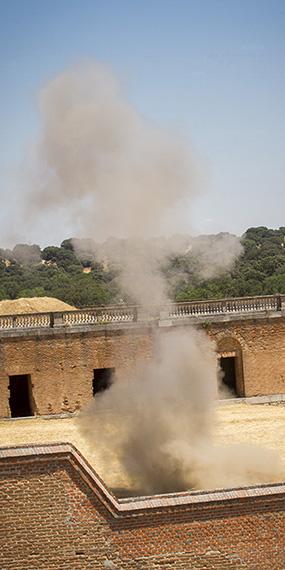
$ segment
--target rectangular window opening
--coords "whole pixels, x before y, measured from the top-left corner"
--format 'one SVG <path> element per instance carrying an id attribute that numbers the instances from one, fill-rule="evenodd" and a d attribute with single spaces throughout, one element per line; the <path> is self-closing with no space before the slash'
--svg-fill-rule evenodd
<path id="1" fill-rule="evenodd" d="M 34 409 L 32 401 L 32 388 L 31 379 L 30 375 L 14 375 L 9 377 L 9 387 L 10 393 L 9 402 L 11 414 L 11 418 L 22 417 L 28 417 L 34 415 Z"/>
<path id="2" fill-rule="evenodd" d="M 236 357 L 221 357 L 220 360 L 220 364 L 223 374 L 222 383 L 232 392 L 234 396 L 237 396 L 236 373 Z"/>
<path id="3" fill-rule="evenodd" d="M 113 382 L 113 377 L 115 372 L 115 368 L 97 368 L 99 369 L 94 369 L 93 380 L 93 385 L 92 383 L 93 391 L 93 396 L 108 389 L 109 389 Z"/>

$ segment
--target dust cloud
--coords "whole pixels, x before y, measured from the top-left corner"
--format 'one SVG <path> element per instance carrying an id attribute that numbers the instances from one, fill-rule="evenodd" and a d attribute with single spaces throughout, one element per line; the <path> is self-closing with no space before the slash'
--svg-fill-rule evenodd
<path id="1" fill-rule="evenodd" d="M 96 395 L 95 399 L 82 411 L 78 421 L 80 431 L 91 448 L 102 454 L 105 473 L 112 472 L 115 460 L 119 465 L 120 471 L 127 479 L 129 487 L 136 493 L 148 494 L 179 491 L 187 489 L 208 489 L 277 481 L 281 473 L 282 466 L 277 453 L 254 445 L 217 447 L 212 438 L 215 416 L 215 401 L 217 385 L 217 360 L 214 346 L 203 332 L 188 328 L 181 330 L 170 330 L 156 337 L 153 360 L 135 371 L 129 381 L 115 381 L 109 390 Z"/>
<path id="2" fill-rule="evenodd" d="M 112 468 L 112 456 L 116 455 L 123 469 L 135 486 L 147 493 L 172 491 L 194 485 L 191 475 L 192 469 L 183 470 L 176 448 L 176 444 L 189 443 L 190 452 L 193 457 L 192 449 L 199 449 L 208 438 L 211 421 L 211 411 L 208 403 L 213 400 L 215 387 L 216 358 L 213 349 L 205 335 L 192 330 L 190 334 L 184 331 L 171 331 L 166 334 L 157 336 L 154 358 L 143 369 L 139 367 L 129 382 L 114 382 L 111 389 L 95 397 L 94 401 L 83 411 L 80 420 L 80 428 L 85 438 L 96 445 L 96 438 L 100 435 L 100 445 L 111 459 L 107 469 Z M 93 432 L 94 425 L 101 430 Z"/>
<path id="3" fill-rule="evenodd" d="M 172 223 L 173 215 L 179 216 L 179 211 L 175 210 L 178 204 L 183 205 L 198 193 L 202 177 L 202 173 L 198 166 L 198 161 L 188 143 L 179 136 L 160 129 L 140 115 L 125 98 L 113 74 L 106 68 L 98 64 L 89 64 L 65 72 L 49 82 L 41 92 L 39 102 L 42 128 L 36 151 L 35 175 L 36 187 L 30 196 L 28 209 L 32 212 L 62 207 L 66 211 L 77 230 L 78 235 L 96 236 L 96 240 L 103 240 L 111 236 L 122 237 L 145 237 L 164 233 Z"/>
<path id="4" fill-rule="evenodd" d="M 239 238 L 227 232 L 215 235 L 193 237 L 189 235 L 174 235 L 166 237 L 147 238 L 134 237 L 123 240 L 109 239 L 102 243 L 98 243 L 94 245 L 98 259 L 107 260 L 119 265 L 121 269 L 120 278 L 122 288 L 134 302 L 142 305 L 149 304 L 157 305 L 169 302 L 167 280 L 163 271 L 170 259 L 181 256 L 186 256 L 190 253 L 195 263 L 195 273 L 202 278 L 214 277 L 231 269 L 235 260 L 242 253 L 242 247 Z M 189 275 L 178 264 L 168 277 L 168 282 L 172 288 L 183 279 L 189 282 Z M 80 256 L 80 241 L 75 240 L 75 248 Z M 188 258 L 188 264 L 192 261 Z"/>
<path id="5" fill-rule="evenodd" d="M 76 68 L 59 75 L 44 88 L 40 97 L 42 130 L 36 153 L 36 190 L 30 194 L 28 201 L 29 215 L 36 218 L 49 209 L 62 208 L 79 237 L 86 236 L 99 243 L 96 254 L 121 263 L 121 285 L 139 305 L 168 302 L 166 284 L 160 267 L 170 254 L 196 249 L 205 275 L 212 275 L 223 268 L 229 268 L 241 248 L 237 238 L 225 236 L 212 248 L 213 240 L 204 238 L 194 244 L 184 237 L 167 238 L 170 228 L 177 234 L 180 229 L 181 215 L 187 207 L 191 215 L 191 205 L 203 185 L 199 161 L 189 144 L 174 134 L 161 130 L 142 117 L 125 99 L 113 74 L 101 65 L 95 64 Z M 205 334 L 188 327 L 187 331 L 169 330 L 157 335 L 152 361 L 142 369 L 138 368 L 130 381 L 115 381 L 109 390 L 97 395 L 78 420 L 80 429 L 91 446 L 101 445 L 110 459 L 109 470 L 115 457 L 138 488 L 148 493 L 256 482 L 273 479 L 278 471 L 278 459 L 269 452 L 243 449 L 216 449 L 211 440 L 217 379 L 217 364 L 214 348 Z"/>
<path id="6" fill-rule="evenodd" d="M 204 181 L 200 161 L 188 142 L 155 126 L 141 116 L 125 98 L 113 74 L 106 68 L 96 63 L 75 68 L 61 74 L 47 84 L 40 94 L 39 100 L 42 129 L 35 151 L 35 162 L 33 172 L 33 191 L 27 194 L 25 219 L 30 219 L 34 225 L 37 219 L 41 224 L 48 210 L 52 212 L 61 211 L 63 216 L 75 230 L 78 236 L 92 238 L 97 241 L 96 254 L 98 259 L 107 259 L 120 265 L 123 269 L 121 276 L 121 287 L 138 303 L 150 303 L 149 292 L 153 293 L 151 303 L 157 304 L 167 301 L 166 283 L 161 274 L 161 267 L 171 254 L 184 253 L 189 250 L 191 240 L 189 236 L 173 236 L 169 232 L 179 230 L 187 207 L 190 215 L 192 202 L 202 190 Z M 223 240 L 219 240 L 219 250 L 213 246 L 214 239 L 201 243 L 196 253 L 202 261 L 201 275 L 217 266 L 217 260 L 223 260 L 218 266 L 228 269 L 241 249 L 239 238 L 225 235 Z M 80 255 L 80 242 L 75 240 L 75 247 Z M 111 235 L 117 239 L 110 240 Z"/>
<path id="7" fill-rule="evenodd" d="M 201 275 L 208 273 L 214 274 L 216 269 L 229 269 L 235 258 L 241 251 L 240 240 L 236 237 L 224 233 L 217 249 L 217 239 L 201 238 L 199 243 L 188 236 L 176 235 L 181 229 L 185 211 L 189 211 L 188 230 L 190 229 L 191 205 L 203 189 L 205 178 L 202 163 L 188 141 L 174 133 L 159 128 L 138 113 L 126 99 L 115 76 L 105 66 L 96 63 L 74 68 L 61 74 L 49 82 L 40 94 L 39 103 L 41 130 L 34 152 L 33 176 L 28 178 L 33 190 L 25 196 L 26 211 L 23 217 L 29 225 L 42 224 L 48 210 L 54 214 L 59 211 L 77 236 L 92 238 L 96 243 L 96 258 L 119 262 L 123 269 L 121 274 L 122 286 L 138 303 L 150 302 L 149 294 L 151 290 L 153 303 L 165 302 L 167 295 L 160 269 L 163 262 L 169 255 L 184 253 L 193 248 L 201 260 Z M 75 240 L 75 246 L 80 255 L 80 242 Z M 110 235 L 117 239 L 110 240 Z"/>

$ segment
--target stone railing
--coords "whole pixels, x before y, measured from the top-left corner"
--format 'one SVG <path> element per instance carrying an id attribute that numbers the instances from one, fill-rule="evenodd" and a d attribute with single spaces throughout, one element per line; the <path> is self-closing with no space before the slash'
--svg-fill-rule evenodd
<path id="1" fill-rule="evenodd" d="M 285 295 L 274 295 L 270 296 L 248 297 L 219 300 L 198 301 L 146 307 L 126 306 L 110 306 L 78 310 L 47 313 L 12 315 L 0 315 L 0 331 L 47 328 L 72 327 L 95 325 L 105 325 L 111 323 L 122 323 L 141 322 L 157 320 L 175 320 L 194 317 L 213 317 L 226 314 L 246 314 L 273 311 L 285 311 Z"/>
<path id="2" fill-rule="evenodd" d="M 19 329 L 40 328 L 44 328 L 51 327 L 53 322 L 53 314 L 47 313 L 38 313 L 34 314 L 7 315 L 0 315 L 0 330 L 3 329 L 9 330 L 10 329 Z"/>
<path id="3" fill-rule="evenodd" d="M 276 311 L 281 310 L 282 300 L 282 296 L 274 296 L 246 297 L 239 298 L 235 298 L 224 300 L 219 300 L 190 302 L 173 304 L 169 305 L 169 318 L 173 319 L 186 317 L 197 316 L 217 315 L 225 313 L 244 313 L 262 311 Z M 284 298 L 283 303 L 285 300 L 285 295 Z"/>
<path id="4" fill-rule="evenodd" d="M 60 313 L 56 313 L 57 317 L 56 318 L 57 324 L 61 324 L 65 326 L 70 326 L 94 324 L 104 324 L 121 322 L 132 322 L 137 320 L 137 308 L 130 306 L 116 306 L 110 307 L 106 307 L 66 312 Z"/>

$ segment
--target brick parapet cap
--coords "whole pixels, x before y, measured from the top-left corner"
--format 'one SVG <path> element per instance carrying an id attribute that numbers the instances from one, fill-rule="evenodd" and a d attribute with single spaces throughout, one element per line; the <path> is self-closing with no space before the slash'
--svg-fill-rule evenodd
<path id="1" fill-rule="evenodd" d="M 53 443 L 44 445 L 25 445 L 14 447 L 0 447 L 0 463 L 14 464 L 33 461 L 49 461 L 47 462 L 66 460 L 79 472 L 80 476 L 89 486 L 101 502 L 115 518 L 156 513 L 160 513 L 179 508 L 194 510 L 206 510 L 210 508 L 213 515 L 212 509 L 219 509 L 225 505 L 234 507 L 237 502 L 248 500 L 252 502 L 256 499 L 279 499 L 285 496 L 285 482 L 270 484 L 236 488 L 229 488 L 206 491 L 188 491 L 168 494 L 118 499 L 113 494 L 106 486 L 103 481 L 76 448 L 71 443 Z"/>

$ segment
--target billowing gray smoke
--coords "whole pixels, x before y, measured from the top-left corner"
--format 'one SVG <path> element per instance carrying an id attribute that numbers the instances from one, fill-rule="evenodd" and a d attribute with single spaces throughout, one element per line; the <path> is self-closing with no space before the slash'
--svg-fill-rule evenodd
<path id="1" fill-rule="evenodd" d="M 74 235 L 92 237 L 96 242 L 106 240 L 96 251 L 97 255 L 119 263 L 124 267 L 121 275 L 123 288 L 139 303 L 149 302 L 151 293 L 152 304 L 166 301 L 165 283 L 160 274 L 160 267 L 169 254 L 185 253 L 192 246 L 190 238 L 178 236 L 169 237 L 170 229 L 177 234 L 181 229 L 181 220 L 185 215 L 185 208 L 191 213 L 191 204 L 202 188 L 202 171 L 197 158 L 186 141 L 153 125 L 143 117 L 124 99 L 116 79 L 107 69 L 96 63 L 71 70 L 61 74 L 49 83 L 40 93 L 40 109 L 42 121 L 42 129 L 35 152 L 34 179 L 34 190 L 27 195 L 25 220 L 35 225 L 37 220 L 41 223 L 49 209 L 53 213 L 60 210 L 64 219 L 74 228 Z M 230 267 L 234 259 L 242 250 L 239 241 L 235 236 L 223 235 L 218 241 L 210 238 L 196 243 L 197 254 L 201 260 L 201 274 L 214 274 L 219 263 L 219 269 Z M 123 246 L 116 241 L 108 242 L 110 236 L 128 238 Z M 145 239 L 160 235 L 169 236 L 150 240 Z"/>
<path id="2" fill-rule="evenodd" d="M 138 368 L 129 382 L 115 382 L 109 390 L 96 396 L 95 400 L 82 414 L 80 420 L 81 431 L 90 442 L 98 437 L 98 429 L 100 434 L 100 447 L 105 453 L 105 472 L 112 468 L 112 457 L 116 455 L 122 467 L 129 477 L 132 486 L 149 493 L 170 491 L 195 486 L 197 482 L 194 466 L 197 462 L 196 454 L 198 450 L 208 443 L 211 426 L 211 403 L 215 395 L 216 381 L 216 358 L 213 347 L 205 335 L 194 331 L 185 331 L 171 330 L 156 337 L 154 359 L 148 364 Z M 189 462 L 193 462 L 191 468 L 185 468 L 179 450 L 182 445 L 188 445 Z"/>
<path id="3" fill-rule="evenodd" d="M 95 400 L 80 414 L 79 423 L 81 432 L 104 465 L 104 473 L 112 481 L 111 473 L 117 469 L 121 477 L 134 492 L 148 494 L 190 489 L 205 489 L 244 485 L 279 480 L 283 468 L 276 453 L 253 445 L 217 447 L 212 440 L 214 420 L 214 403 L 217 387 L 217 360 L 214 347 L 205 334 L 189 328 L 170 330 L 156 337 L 153 360 L 135 371 L 130 382 L 115 382 L 108 391 L 96 395 Z"/>
<path id="4" fill-rule="evenodd" d="M 78 228 L 78 232 L 101 240 L 110 236 L 137 237 L 151 236 L 164 231 L 173 224 L 173 216 L 180 214 L 174 208 L 196 194 L 198 189 L 198 170 L 191 151 L 184 141 L 157 128 L 137 113 L 131 105 L 125 100 L 113 75 L 102 66 L 94 64 L 66 72 L 51 81 L 42 91 L 40 97 L 40 109 L 43 127 L 37 150 L 37 186 L 29 202 L 29 209 L 38 211 L 42 208 L 63 207 Z"/>
<path id="5" fill-rule="evenodd" d="M 187 207 L 190 213 L 191 202 L 198 193 L 200 182 L 196 160 L 189 148 L 182 140 L 153 126 L 137 113 L 124 99 L 112 73 L 96 64 L 64 73 L 49 83 L 41 93 L 40 104 L 43 126 L 37 154 L 37 191 L 31 194 L 28 203 L 28 213 L 38 216 L 49 209 L 62 208 L 78 235 L 87 236 L 98 242 L 110 236 L 129 238 L 118 248 L 105 242 L 101 254 L 122 264 L 121 282 L 124 288 L 138 304 L 160 303 L 168 299 L 160 266 L 170 253 L 184 251 L 193 246 L 181 238 L 148 240 L 149 236 L 165 234 L 171 228 L 177 233 L 180 229 L 180 213 Z M 186 331 L 173 331 L 158 335 L 153 362 L 133 375 L 131 383 L 115 382 L 111 388 L 96 398 L 81 416 L 80 427 L 92 447 L 99 441 L 104 447 L 106 456 L 117 460 L 136 486 L 147 492 L 164 491 L 182 488 L 245 483 L 266 478 L 274 478 L 277 468 L 276 459 L 265 455 L 261 462 L 259 452 L 217 450 L 211 442 L 212 405 L 216 388 L 216 360 L 213 347 L 205 335 L 189 329 Z M 216 264 L 215 250 L 202 240 L 196 245 L 200 260 L 202 273 L 213 275 L 216 268 L 229 267 L 241 249 L 237 238 L 224 236 L 218 243 Z"/>

